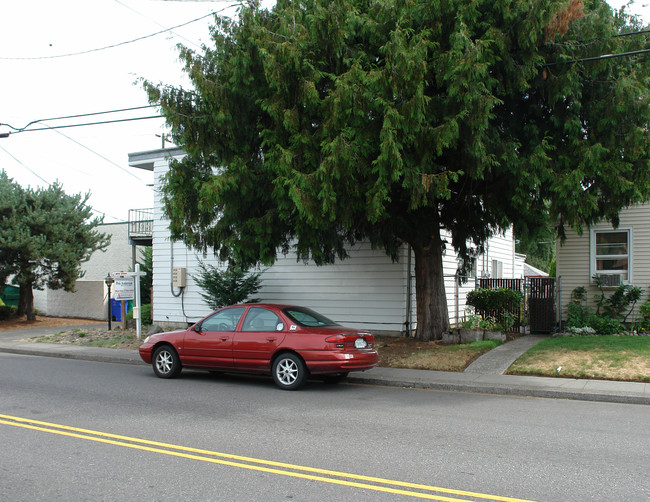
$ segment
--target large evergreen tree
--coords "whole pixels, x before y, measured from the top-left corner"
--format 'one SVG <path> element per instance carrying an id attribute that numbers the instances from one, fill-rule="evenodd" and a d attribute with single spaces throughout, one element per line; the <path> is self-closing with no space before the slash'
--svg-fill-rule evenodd
<path id="1" fill-rule="evenodd" d="M 0 214 L 2 218 L 0 225 L 0 279 L 3 283 L 11 275 L 12 282 L 20 287 L 18 314 L 30 320 L 35 318 L 33 308 L 33 289 L 63 289 L 67 291 L 74 291 L 76 280 L 81 277 L 80 265 L 89 259 L 94 251 L 106 248 L 111 238 L 95 230 L 102 220 L 92 217 L 92 209 L 86 204 L 89 194 L 84 197 L 78 194 L 73 196 L 65 194 L 58 182 L 45 189 L 24 189 L 1 171 L 0 176 Z"/>
<path id="2" fill-rule="evenodd" d="M 552 222 L 562 235 L 565 224 L 579 228 L 605 217 L 616 223 L 620 207 L 649 198 L 648 134 L 648 57 L 638 56 L 582 61 L 588 57 L 626 52 L 644 47 L 645 35 L 618 37 L 639 27 L 635 19 L 613 14 L 606 2 L 596 0 L 506 0 L 279 0 L 271 11 L 260 10 L 255 2 L 242 9 L 237 20 L 218 18 L 212 33 L 213 44 L 201 54 L 181 47 L 181 56 L 194 87 L 189 90 L 145 83 L 151 102 L 160 104 L 176 143 L 189 154 L 182 161 L 172 162 L 161 192 L 173 237 L 201 250 L 214 249 L 220 257 L 244 267 L 257 263 L 271 264 L 278 253 L 294 248 L 300 258 L 324 264 L 346 256 L 346 246 L 364 238 L 396 258 L 399 247 L 408 242 L 415 256 L 418 338 L 440 338 L 449 326 L 442 262 L 444 251 L 456 249 L 465 268 L 490 236 L 513 223 L 529 237 Z M 449 230 L 452 239 L 443 240 L 442 228 Z"/>

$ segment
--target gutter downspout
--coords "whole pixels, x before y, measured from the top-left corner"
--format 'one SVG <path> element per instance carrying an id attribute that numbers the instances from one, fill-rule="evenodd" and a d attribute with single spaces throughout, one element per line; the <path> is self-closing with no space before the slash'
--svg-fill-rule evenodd
<path id="1" fill-rule="evenodd" d="M 407 247 L 407 272 L 406 295 L 406 309 L 405 330 L 406 328 L 405 336 L 410 338 L 411 334 L 411 288 L 412 290 L 411 281 L 411 248 L 410 243 Z"/>

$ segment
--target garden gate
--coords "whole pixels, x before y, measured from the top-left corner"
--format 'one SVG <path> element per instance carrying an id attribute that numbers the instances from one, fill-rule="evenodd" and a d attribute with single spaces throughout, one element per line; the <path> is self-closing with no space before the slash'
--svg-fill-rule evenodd
<path id="1" fill-rule="evenodd" d="M 551 333 L 555 327 L 555 278 L 543 277 L 533 277 L 527 279 L 528 301 L 530 332 L 547 333 Z"/>
<path id="2" fill-rule="evenodd" d="M 549 333 L 553 331 L 556 323 L 555 310 L 555 279 L 547 277 L 531 277 L 524 279 L 496 279 L 480 278 L 477 282 L 477 288 L 505 288 L 519 291 L 524 294 L 525 318 L 523 325 L 528 324 L 530 333 Z M 513 327 L 517 332 L 522 325 L 519 306 L 510 311 L 517 316 L 517 321 Z M 495 313 L 486 313 L 491 316 Z"/>

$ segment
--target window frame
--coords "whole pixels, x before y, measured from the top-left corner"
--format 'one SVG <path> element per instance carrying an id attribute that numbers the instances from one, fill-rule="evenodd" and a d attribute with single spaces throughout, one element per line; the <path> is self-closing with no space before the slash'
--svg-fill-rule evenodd
<path id="1" fill-rule="evenodd" d="M 241 328 L 241 332 L 251 333 L 255 333 L 277 331 L 282 331 L 285 329 L 283 320 L 272 310 L 264 307 L 255 306 L 251 306 L 246 313 Z M 259 317 L 267 314 L 270 314 L 275 318 L 274 325 L 271 329 L 256 329 L 251 326 L 252 322 Z M 280 327 L 281 325 L 281 329 L 277 329 Z"/>
<path id="2" fill-rule="evenodd" d="M 621 278 L 620 285 L 627 285 L 633 283 L 633 234 L 632 227 L 621 227 L 617 228 L 607 227 L 590 228 L 590 252 L 589 256 L 590 262 L 590 284 L 595 285 L 596 282 L 594 278 L 596 274 L 603 275 L 617 275 L 624 276 L 627 272 L 627 279 Z M 627 255 L 597 255 L 596 247 L 598 234 L 603 234 L 606 233 L 627 233 Z M 604 271 L 598 271 L 597 266 L 597 260 L 602 259 L 619 259 L 623 256 L 627 257 L 627 271 L 608 270 Z M 607 287 L 617 287 L 615 286 L 604 286 Z"/>
<path id="3" fill-rule="evenodd" d="M 246 307 L 228 307 L 215 312 L 200 322 L 199 329 L 200 331 L 219 332 L 235 332 L 246 310 Z M 221 322 L 215 323 L 215 319 L 220 320 L 220 318 L 230 315 L 232 317 L 236 316 L 239 313 L 237 320 L 232 328 L 227 330 L 213 329 L 211 328 L 219 328 L 219 324 L 231 325 L 227 322 Z"/>

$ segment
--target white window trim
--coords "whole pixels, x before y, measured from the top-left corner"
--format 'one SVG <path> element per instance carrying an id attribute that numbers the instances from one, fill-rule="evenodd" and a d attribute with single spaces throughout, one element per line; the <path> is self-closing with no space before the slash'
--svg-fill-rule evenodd
<path id="1" fill-rule="evenodd" d="M 633 284 L 633 232 L 632 227 L 620 227 L 615 229 L 611 227 L 596 227 L 590 229 L 590 252 L 589 256 L 590 264 L 590 283 L 595 284 L 594 276 L 597 272 L 596 265 L 596 233 L 612 233 L 624 231 L 628 233 L 628 261 L 627 280 L 621 281 L 621 284 Z"/>

